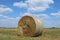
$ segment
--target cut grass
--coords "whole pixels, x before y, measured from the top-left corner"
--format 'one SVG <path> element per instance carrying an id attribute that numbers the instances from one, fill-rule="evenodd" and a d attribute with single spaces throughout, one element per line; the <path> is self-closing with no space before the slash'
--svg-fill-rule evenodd
<path id="1" fill-rule="evenodd" d="M 0 40 L 60 40 L 60 29 L 44 29 L 44 32 L 42 36 L 36 37 L 21 37 L 17 36 L 17 29 L 12 29 L 8 28 L 7 30 L 7 28 L 3 29 L 5 28 L 0 28 Z"/>

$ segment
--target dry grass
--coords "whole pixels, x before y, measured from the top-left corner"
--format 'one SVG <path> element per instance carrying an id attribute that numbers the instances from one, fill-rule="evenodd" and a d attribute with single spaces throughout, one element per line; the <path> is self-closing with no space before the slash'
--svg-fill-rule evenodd
<path id="1" fill-rule="evenodd" d="M 36 37 L 23 37 L 25 38 L 21 37 L 18 37 L 17 34 L 17 29 L 8 29 L 0 28 L 0 40 L 60 40 L 60 29 L 44 29 L 44 32 L 42 36 Z"/>

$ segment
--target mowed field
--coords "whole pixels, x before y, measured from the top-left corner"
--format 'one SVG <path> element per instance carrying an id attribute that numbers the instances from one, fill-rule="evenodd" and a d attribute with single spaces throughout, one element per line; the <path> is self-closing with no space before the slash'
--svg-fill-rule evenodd
<path id="1" fill-rule="evenodd" d="M 13 28 L 15 29 L 11 28 L 0 28 L 0 40 L 60 40 L 60 29 L 59 28 L 53 29 L 49 28 L 51 29 L 44 29 L 44 32 L 42 36 L 36 37 L 23 37 L 17 36 L 17 29 Z"/>

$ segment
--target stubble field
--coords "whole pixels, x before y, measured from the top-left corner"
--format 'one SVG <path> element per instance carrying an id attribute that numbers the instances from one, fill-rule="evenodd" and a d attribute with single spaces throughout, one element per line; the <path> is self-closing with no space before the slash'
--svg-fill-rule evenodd
<path id="1" fill-rule="evenodd" d="M 17 28 L 0 28 L 0 40 L 60 40 L 60 29 L 58 28 L 53 29 L 49 28 L 51 29 L 47 28 L 49 29 L 45 28 L 43 33 L 42 36 L 36 37 L 23 37 L 17 36 Z"/>

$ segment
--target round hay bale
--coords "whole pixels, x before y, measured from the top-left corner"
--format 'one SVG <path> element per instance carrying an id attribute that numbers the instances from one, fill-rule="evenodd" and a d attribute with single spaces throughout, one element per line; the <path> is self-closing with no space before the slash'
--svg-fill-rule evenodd
<path id="1" fill-rule="evenodd" d="M 18 25 L 18 35 L 23 36 L 29 37 L 27 36 L 31 37 L 32 36 L 37 36 L 41 34 L 42 34 L 43 30 L 43 26 L 40 20 L 34 17 L 30 16 L 24 16 L 19 20 Z"/>

